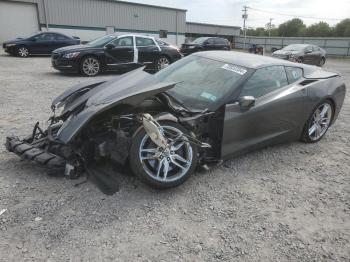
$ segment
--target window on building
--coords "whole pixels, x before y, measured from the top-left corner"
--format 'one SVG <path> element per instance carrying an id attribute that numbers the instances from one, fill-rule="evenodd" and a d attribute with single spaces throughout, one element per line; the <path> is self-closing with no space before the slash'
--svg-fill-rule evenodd
<path id="1" fill-rule="evenodd" d="M 256 98 L 263 96 L 278 89 L 288 85 L 286 73 L 284 66 L 270 66 L 264 68 L 258 69 L 248 80 L 244 85 L 241 92 L 241 96 L 252 96 Z"/>
<path id="2" fill-rule="evenodd" d="M 153 46 L 155 45 L 154 41 L 150 38 L 136 37 L 136 46 Z"/>
<path id="3" fill-rule="evenodd" d="M 160 30 L 159 33 L 159 38 L 167 38 L 168 30 Z"/>

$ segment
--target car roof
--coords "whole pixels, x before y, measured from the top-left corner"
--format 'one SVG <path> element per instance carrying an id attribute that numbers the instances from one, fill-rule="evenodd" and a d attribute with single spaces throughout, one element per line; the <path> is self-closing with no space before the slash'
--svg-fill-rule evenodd
<path id="1" fill-rule="evenodd" d="M 232 51 L 205 51 L 203 52 L 198 52 L 192 55 L 197 55 L 203 57 L 215 60 L 222 62 L 241 66 L 253 69 L 257 69 L 263 67 L 275 65 L 284 65 L 288 66 L 301 67 L 303 68 L 308 67 L 303 64 L 298 64 L 285 60 L 259 55 L 242 52 Z"/>

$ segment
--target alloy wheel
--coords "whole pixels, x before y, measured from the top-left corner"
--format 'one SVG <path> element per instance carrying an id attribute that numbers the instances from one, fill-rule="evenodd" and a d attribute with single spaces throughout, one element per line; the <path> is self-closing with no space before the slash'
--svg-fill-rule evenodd
<path id="1" fill-rule="evenodd" d="M 29 50 L 25 47 L 20 47 L 18 50 L 18 55 L 21 57 L 27 57 L 29 54 Z"/>
<path id="2" fill-rule="evenodd" d="M 82 66 L 82 69 L 85 74 L 89 76 L 94 76 L 98 74 L 100 70 L 100 65 L 99 61 L 95 58 L 91 57 L 84 59 Z"/>
<path id="3" fill-rule="evenodd" d="M 158 71 L 170 65 L 170 62 L 168 58 L 164 57 L 160 57 L 157 64 Z"/>
<path id="4" fill-rule="evenodd" d="M 184 139 L 183 133 L 177 128 L 170 126 L 162 126 L 162 130 L 164 137 L 168 140 L 168 145 L 164 148 L 157 147 L 156 145 L 146 133 L 141 142 L 139 149 L 139 159 L 145 172 L 153 179 L 162 182 L 170 182 L 178 180 L 185 176 L 191 167 L 193 156 L 193 152 L 192 147 L 186 139 Z"/>
<path id="5" fill-rule="evenodd" d="M 309 124 L 308 131 L 309 137 L 312 141 L 316 141 L 320 139 L 326 132 L 331 122 L 332 116 L 332 106 L 328 103 L 323 103 L 315 110 L 312 116 L 311 120 Z"/>

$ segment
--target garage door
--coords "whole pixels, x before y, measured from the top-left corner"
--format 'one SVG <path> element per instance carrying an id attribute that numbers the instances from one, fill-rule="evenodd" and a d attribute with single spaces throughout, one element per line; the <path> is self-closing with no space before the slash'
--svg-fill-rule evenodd
<path id="1" fill-rule="evenodd" d="M 2 1 L 0 0 L 0 43 L 7 40 L 22 36 L 25 36 L 34 32 L 39 31 L 39 27 L 37 9 L 36 4 L 19 2 Z"/>

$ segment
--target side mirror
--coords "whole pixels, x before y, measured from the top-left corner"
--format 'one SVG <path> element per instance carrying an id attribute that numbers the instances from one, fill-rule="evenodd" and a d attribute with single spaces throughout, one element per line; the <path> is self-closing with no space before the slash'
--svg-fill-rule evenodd
<path id="1" fill-rule="evenodd" d="M 251 96 L 243 96 L 239 98 L 238 97 L 238 102 L 241 108 L 244 109 L 248 110 L 249 109 L 255 105 L 255 101 L 256 101 L 255 97 Z"/>
<path id="2" fill-rule="evenodd" d="M 115 45 L 110 43 L 106 45 L 105 48 L 109 50 L 115 48 Z"/>

